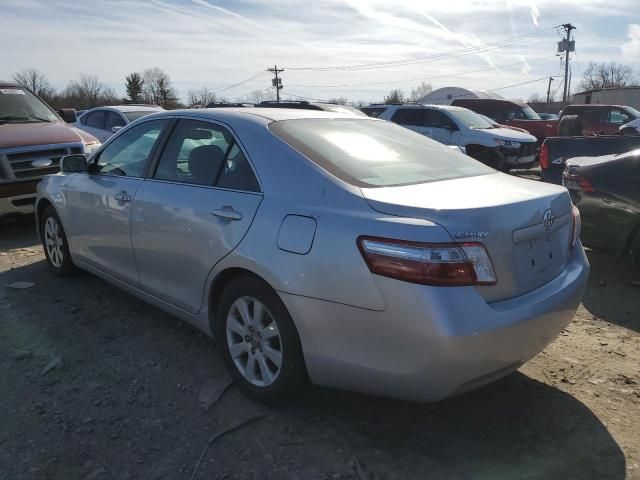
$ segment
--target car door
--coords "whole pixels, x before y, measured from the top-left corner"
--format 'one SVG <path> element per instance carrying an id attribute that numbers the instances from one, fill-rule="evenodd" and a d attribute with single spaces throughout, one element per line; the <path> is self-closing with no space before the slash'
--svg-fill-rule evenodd
<path id="1" fill-rule="evenodd" d="M 460 136 L 459 128 L 457 126 L 446 114 L 438 110 L 432 109 L 427 109 L 426 112 L 425 125 L 431 129 L 431 138 L 446 145 L 458 145 Z"/>
<path id="2" fill-rule="evenodd" d="M 92 159 L 88 173 L 75 175 L 67 187 L 67 216 L 69 225 L 65 225 L 70 243 L 74 254 L 87 263 L 115 277 L 132 285 L 138 285 L 138 276 L 132 252 L 130 232 L 130 220 L 132 201 L 142 181 L 149 161 L 161 134 L 170 121 L 169 119 L 157 119 L 140 124 L 130 129 L 107 144 Z"/>
<path id="3" fill-rule="evenodd" d="M 119 112 L 111 111 L 107 111 L 105 123 L 105 129 L 102 135 L 105 138 L 100 138 L 101 141 L 105 141 L 109 138 L 115 133 L 114 128 L 120 129 L 125 126 L 127 122 L 123 116 Z"/>
<path id="4" fill-rule="evenodd" d="M 155 165 L 154 172 L 142 183 L 134 199 L 131 229 L 134 254 L 139 269 L 140 285 L 143 290 L 188 312 L 197 313 L 201 307 L 206 280 L 213 266 L 235 248 L 249 228 L 262 198 L 257 178 L 241 146 L 228 128 L 215 123 L 191 119 L 181 119 L 175 127 Z"/>

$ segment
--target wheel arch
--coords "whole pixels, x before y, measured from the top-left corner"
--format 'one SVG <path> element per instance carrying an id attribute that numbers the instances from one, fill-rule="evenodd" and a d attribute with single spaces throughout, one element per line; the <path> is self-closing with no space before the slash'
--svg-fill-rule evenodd
<path id="1" fill-rule="evenodd" d="M 36 217 L 36 231 L 39 239 L 41 239 L 40 225 L 43 212 L 49 206 L 55 209 L 51 201 L 46 198 L 41 198 L 36 205 L 35 215 Z"/>

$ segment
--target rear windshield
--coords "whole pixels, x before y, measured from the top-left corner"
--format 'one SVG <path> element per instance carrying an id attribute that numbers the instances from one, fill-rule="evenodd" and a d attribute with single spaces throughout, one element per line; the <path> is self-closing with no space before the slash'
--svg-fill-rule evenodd
<path id="1" fill-rule="evenodd" d="M 127 112 L 122 112 L 128 120 L 130 122 L 132 122 L 142 117 L 156 112 L 154 111 L 129 111 Z"/>
<path id="2" fill-rule="evenodd" d="M 541 118 L 530 106 L 526 106 L 522 108 L 522 111 L 526 119 L 533 120 L 540 120 Z"/>
<path id="3" fill-rule="evenodd" d="M 355 118 L 351 119 L 300 119 L 272 122 L 268 128 L 276 135 L 322 168 L 343 181 L 359 187 L 382 187 L 415 184 L 481 175 L 495 172 L 494 170 L 467 156 L 405 128 L 389 122 Z"/>

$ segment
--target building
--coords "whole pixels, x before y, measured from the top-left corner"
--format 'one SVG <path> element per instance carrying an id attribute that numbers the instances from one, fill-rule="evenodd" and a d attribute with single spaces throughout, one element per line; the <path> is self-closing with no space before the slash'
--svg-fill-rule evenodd
<path id="1" fill-rule="evenodd" d="M 469 90 L 461 87 L 443 87 L 433 91 L 418 101 L 419 103 L 426 104 L 431 104 L 450 105 L 453 100 L 461 98 L 467 99 L 470 98 L 493 99 L 503 99 L 503 97 L 493 92 L 473 90 Z"/>
<path id="2" fill-rule="evenodd" d="M 572 99 L 572 104 L 597 104 L 620 105 L 625 105 L 640 109 L 640 86 L 627 86 L 625 87 L 617 87 L 596 89 L 575 93 Z"/>

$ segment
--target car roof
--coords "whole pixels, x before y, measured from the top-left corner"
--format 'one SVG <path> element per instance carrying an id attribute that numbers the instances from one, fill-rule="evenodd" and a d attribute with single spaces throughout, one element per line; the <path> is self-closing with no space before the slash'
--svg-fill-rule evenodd
<path id="1" fill-rule="evenodd" d="M 163 111 L 164 109 L 158 106 L 140 105 L 110 105 L 106 106 L 95 107 L 89 110 L 100 109 L 109 109 L 118 111 L 123 112 L 133 112 L 148 111 L 152 112 Z"/>
<path id="2" fill-rule="evenodd" d="M 14 88 L 19 87 L 17 88 L 22 88 L 22 87 L 14 82 L 4 81 L 5 80 L 0 80 L 0 88 Z"/>
<path id="3" fill-rule="evenodd" d="M 625 105 L 603 104 L 569 104 L 571 105 L 567 105 L 563 108 L 567 109 L 578 108 L 603 108 L 601 109 L 614 107 L 617 108 L 623 108 L 626 106 Z"/>
<path id="4" fill-rule="evenodd" d="M 468 110 L 468 108 L 449 105 L 433 104 L 403 104 L 373 104 L 363 108 L 366 108 L 397 107 L 402 108 L 415 109 L 428 108 L 441 110 L 454 111 Z"/>
<path id="5" fill-rule="evenodd" d="M 165 111 L 153 115 L 154 118 L 165 116 L 191 116 L 201 118 L 208 118 L 221 121 L 230 121 L 243 119 L 263 123 L 265 120 L 270 121 L 277 121 L 312 118 L 317 119 L 330 119 L 337 118 L 369 120 L 375 120 L 365 116 L 355 116 L 349 113 L 343 113 L 328 111 L 300 109 L 280 108 L 242 107 L 237 108 L 233 107 L 227 108 L 215 108 L 189 109 Z"/>

